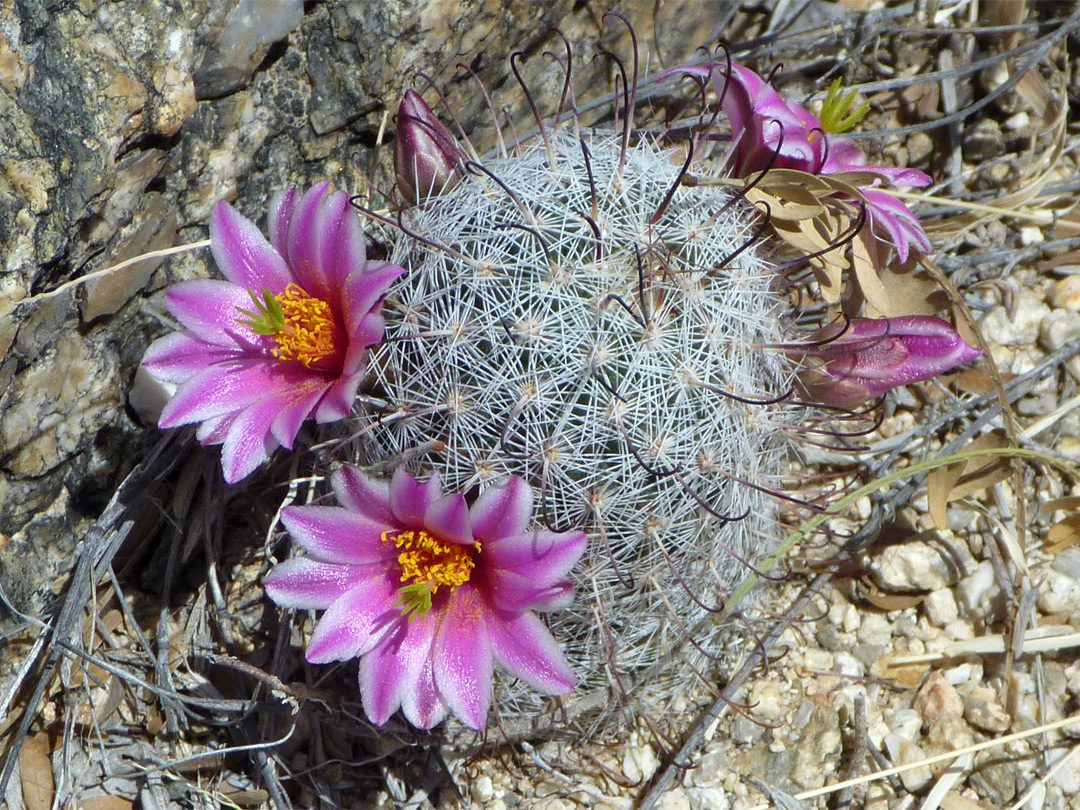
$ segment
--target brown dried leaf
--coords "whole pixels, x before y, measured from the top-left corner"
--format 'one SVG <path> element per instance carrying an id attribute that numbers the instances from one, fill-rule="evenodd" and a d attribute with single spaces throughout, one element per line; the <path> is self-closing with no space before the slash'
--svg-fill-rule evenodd
<path id="1" fill-rule="evenodd" d="M 868 577 L 864 577 L 861 581 L 866 590 L 862 595 L 863 599 L 874 607 L 887 612 L 902 610 L 918 606 L 925 600 L 927 594 L 893 593 L 883 591 Z"/>
<path id="2" fill-rule="evenodd" d="M 131 810 L 134 806 L 134 800 L 119 796 L 100 795 L 88 798 L 80 799 L 78 804 L 79 810 Z"/>
<path id="3" fill-rule="evenodd" d="M 891 300 L 902 302 L 902 315 L 932 315 L 949 308 L 949 296 L 941 287 L 926 271 L 914 266 L 898 266 L 893 262 L 880 269 L 879 279 L 886 293 Z"/>
<path id="4" fill-rule="evenodd" d="M 763 203 L 768 205 L 769 214 L 771 218 L 795 221 L 812 218 L 822 212 L 823 208 L 812 195 L 806 194 L 810 199 L 809 204 L 793 198 L 785 194 L 785 189 L 770 187 L 768 190 L 757 187 L 745 191 L 745 198 L 753 204 Z"/>
<path id="5" fill-rule="evenodd" d="M 970 368 L 952 376 L 952 383 L 958 391 L 982 395 L 995 390 L 993 378 L 985 371 L 979 368 Z"/>
<path id="6" fill-rule="evenodd" d="M 880 254 L 878 247 L 878 241 L 868 226 L 864 226 L 851 242 L 852 261 L 857 282 L 868 305 L 885 317 L 892 317 L 903 314 L 910 314 L 903 310 L 905 302 L 903 298 L 890 297 L 879 276 Z"/>
<path id="7" fill-rule="evenodd" d="M 48 733 L 42 732 L 25 739 L 18 758 L 20 770 L 23 801 L 27 810 L 51 810 L 53 801 L 54 785 L 50 753 L 51 746 Z"/>
<path id="8" fill-rule="evenodd" d="M 1052 512 L 1062 510 L 1080 510 L 1080 496 L 1066 496 L 1045 502 L 1039 507 L 1046 512 Z"/>
<path id="9" fill-rule="evenodd" d="M 983 459 L 972 459 L 932 470 L 928 475 L 927 488 L 929 511 L 937 529 L 946 529 L 946 507 L 949 502 L 985 489 L 1009 478 L 1012 471 L 1009 459 L 1001 457 L 990 457 Z M 1007 447 L 1009 443 L 1004 431 L 993 431 L 970 442 L 961 452 Z"/>
<path id="10" fill-rule="evenodd" d="M 1047 543 L 1043 550 L 1053 556 L 1068 548 L 1080 544 L 1080 512 L 1074 512 L 1061 521 L 1051 526 L 1047 534 Z"/>

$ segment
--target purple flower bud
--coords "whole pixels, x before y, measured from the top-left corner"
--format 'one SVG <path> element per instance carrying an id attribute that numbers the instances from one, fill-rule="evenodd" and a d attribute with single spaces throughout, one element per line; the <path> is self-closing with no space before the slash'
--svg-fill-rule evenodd
<path id="1" fill-rule="evenodd" d="M 802 385 L 811 398 L 825 404 L 843 408 L 854 408 L 899 386 L 925 380 L 949 371 L 982 355 L 984 351 L 969 346 L 952 326 L 939 318 L 927 316 L 907 316 L 888 319 L 853 319 L 846 329 L 841 325 L 827 329 L 821 344 L 811 349 L 794 351 L 812 362 L 801 374 Z"/>
<path id="2" fill-rule="evenodd" d="M 394 154 L 394 164 L 398 188 L 408 203 L 416 203 L 453 188 L 461 178 L 460 167 L 462 155 L 456 141 L 418 93 L 409 89 L 399 107 Z"/>

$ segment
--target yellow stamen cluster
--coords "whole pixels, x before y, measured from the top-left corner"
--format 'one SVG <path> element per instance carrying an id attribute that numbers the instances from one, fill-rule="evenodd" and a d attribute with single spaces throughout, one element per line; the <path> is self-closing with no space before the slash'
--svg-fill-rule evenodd
<path id="1" fill-rule="evenodd" d="M 441 585 L 456 587 L 469 581 L 475 562 L 469 547 L 454 543 L 443 542 L 424 531 L 409 530 L 383 532 L 382 541 L 392 542 L 402 551 L 398 556 L 402 582 L 412 581 L 427 585 L 431 593 L 435 593 Z M 476 542 L 475 548 L 478 553 L 482 545 Z"/>
<path id="2" fill-rule="evenodd" d="M 335 352 L 333 316 L 328 302 L 310 296 L 297 284 L 289 284 L 284 291 L 274 297 L 280 305 L 285 321 L 284 327 L 272 336 L 278 345 L 273 351 L 274 356 L 282 360 L 296 360 L 309 367 Z"/>

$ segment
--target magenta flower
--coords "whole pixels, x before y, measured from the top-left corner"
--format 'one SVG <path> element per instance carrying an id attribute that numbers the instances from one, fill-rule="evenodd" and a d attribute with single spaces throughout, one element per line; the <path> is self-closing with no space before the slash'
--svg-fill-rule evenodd
<path id="1" fill-rule="evenodd" d="M 450 712 L 472 728 L 483 729 L 490 706 L 494 660 L 514 676 L 546 694 L 563 694 L 575 687 L 575 677 L 551 634 L 534 611 L 550 611 L 570 606 L 574 586 L 565 578 L 586 547 L 584 532 L 555 533 L 529 527 L 533 502 L 532 489 L 516 475 L 488 486 L 469 507 L 461 494 L 443 494 L 438 475 L 421 484 L 399 468 L 387 484 L 345 466 L 333 476 L 332 485 L 341 507 L 307 506 L 284 508 L 281 521 L 308 555 L 278 564 L 265 580 L 267 594 L 282 607 L 325 610 L 309 642 L 305 659 L 314 664 L 360 657 L 359 688 L 366 713 L 373 723 L 384 724 L 399 707 L 414 726 L 430 729 Z"/>
<path id="2" fill-rule="evenodd" d="M 320 424 L 347 417 L 367 367 L 368 348 L 381 341 L 385 327 L 380 308 L 389 285 L 406 270 L 383 262 L 367 262 L 363 229 L 344 192 L 328 193 L 328 183 L 319 184 L 301 197 L 295 188 L 274 198 L 269 210 L 269 241 L 229 204 L 220 201 L 213 212 L 210 225 L 211 250 L 225 280 L 195 280 L 178 283 L 166 293 L 166 307 L 184 328 L 151 344 L 142 364 L 158 380 L 179 385 L 158 420 L 162 429 L 201 422 L 196 435 L 203 445 L 223 444 L 222 464 L 225 480 L 232 484 L 248 475 L 280 445 L 290 449 L 303 421 L 313 416 Z"/>
<path id="3" fill-rule="evenodd" d="M 969 346 L 952 326 L 939 318 L 928 316 L 907 316 L 888 319 L 852 319 L 845 329 L 842 325 L 826 330 L 821 343 L 811 348 L 791 347 L 791 353 L 821 361 L 806 369 L 801 376 L 802 384 L 811 397 L 825 404 L 843 408 L 854 408 L 899 386 L 922 381 L 947 372 L 982 355 L 984 351 Z"/>
<path id="4" fill-rule="evenodd" d="M 731 156 L 732 172 L 740 178 L 769 169 L 793 169 L 813 174 L 828 175 L 852 171 L 870 171 L 895 186 L 923 187 L 933 182 L 929 176 L 916 169 L 866 165 L 866 156 L 855 143 L 836 134 L 837 128 L 846 128 L 861 117 L 861 112 L 847 113 L 854 95 L 840 93 L 838 83 L 831 88 L 822 113 L 829 127 L 800 104 L 786 100 L 769 84 L 748 68 L 732 64 L 730 81 L 725 70 L 715 63 L 709 65 L 676 67 L 662 73 L 659 80 L 676 73 L 711 80 L 731 125 L 733 144 Z M 924 254 L 931 252 L 931 245 L 917 218 L 906 205 L 888 192 L 869 187 L 860 188 L 872 228 L 880 239 L 883 231 L 896 250 L 901 263 L 906 262 L 913 248 Z"/>
<path id="5" fill-rule="evenodd" d="M 394 160 L 396 179 L 399 190 L 407 202 L 415 203 L 453 188 L 462 177 L 460 168 L 463 158 L 456 141 L 419 94 L 410 89 L 405 95 L 399 107 L 394 148 Z"/>

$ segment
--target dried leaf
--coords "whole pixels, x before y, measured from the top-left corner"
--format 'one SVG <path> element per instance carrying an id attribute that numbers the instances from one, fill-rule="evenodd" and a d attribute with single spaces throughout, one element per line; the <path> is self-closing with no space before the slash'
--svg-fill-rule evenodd
<path id="1" fill-rule="evenodd" d="M 134 800 L 120 796 L 101 795 L 88 798 L 80 799 L 78 804 L 79 810 L 131 810 L 134 806 Z"/>
<path id="2" fill-rule="evenodd" d="M 992 376 L 980 368 L 969 368 L 953 376 L 953 384 L 958 391 L 982 395 L 996 390 Z M 1007 382 L 1016 376 L 1011 374 L 1001 374 L 1003 382 Z"/>
<path id="3" fill-rule="evenodd" d="M 1080 496 L 1067 496 L 1050 500 L 1042 504 L 1040 507 L 1044 512 L 1052 512 L 1062 510 L 1076 510 L 1080 509 Z"/>
<path id="4" fill-rule="evenodd" d="M 1080 544 L 1080 512 L 1074 512 L 1061 521 L 1051 526 L 1047 534 L 1047 543 L 1043 550 L 1053 556 L 1068 548 Z"/>
<path id="5" fill-rule="evenodd" d="M 983 459 L 972 459 L 935 469 L 928 474 L 927 489 L 929 511 L 936 527 L 942 530 L 946 528 L 946 506 L 951 501 L 975 493 L 1007 479 L 1011 474 L 1011 464 L 1007 458 L 991 457 Z M 1009 443 L 1003 431 L 995 431 L 979 437 L 967 445 L 961 452 L 1007 447 Z"/>
<path id="6" fill-rule="evenodd" d="M 50 753 L 50 743 L 48 733 L 40 732 L 24 741 L 18 757 L 24 806 L 29 810 L 51 810 L 53 801 L 54 785 Z"/>
<path id="7" fill-rule="evenodd" d="M 889 612 L 908 609 L 920 605 L 925 599 L 927 594 L 891 593 L 883 591 L 868 577 L 863 577 L 861 582 L 866 589 L 861 598 L 879 610 Z"/>
<path id="8" fill-rule="evenodd" d="M 852 261 L 857 282 L 868 304 L 883 317 L 893 317 L 908 313 L 903 309 L 906 302 L 903 298 L 890 297 L 879 276 L 880 254 L 878 248 L 878 241 L 868 226 L 864 226 L 851 242 Z"/>
<path id="9" fill-rule="evenodd" d="M 899 267 L 893 262 L 880 269 L 879 278 L 882 286 L 891 300 L 903 302 L 903 315 L 933 315 L 949 308 L 949 296 L 934 279 L 924 270 L 917 267 Z"/>
<path id="10" fill-rule="evenodd" d="M 755 204 L 762 203 L 767 204 L 770 217 L 786 220 L 795 221 L 812 218 L 822 213 L 823 208 L 812 195 L 808 195 L 811 201 L 809 205 L 782 194 L 784 190 L 771 188 L 767 190 L 756 187 L 745 192 L 746 199 Z"/>

